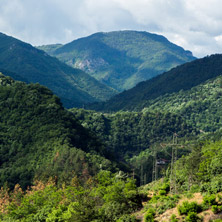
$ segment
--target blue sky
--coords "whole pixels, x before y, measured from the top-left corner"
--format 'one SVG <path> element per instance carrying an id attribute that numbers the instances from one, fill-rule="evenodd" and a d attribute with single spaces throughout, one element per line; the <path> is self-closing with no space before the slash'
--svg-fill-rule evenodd
<path id="1" fill-rule="evenodd" d="M 33 45 L 37 45 L 57 43 L 66 43 L 78 38 L 86 36 L 96 32 L 104 32 L 120 30 L 133 30 L 146 31 L 163 35 L 172 42 L 181 46 L 188 50 L 192 51 L 195 56 L 200 57 L 211 54 L 218 53 L 222 53 L 222 0 L 0 0 L 0 32 L 2 32 L 20 39 Z"/>

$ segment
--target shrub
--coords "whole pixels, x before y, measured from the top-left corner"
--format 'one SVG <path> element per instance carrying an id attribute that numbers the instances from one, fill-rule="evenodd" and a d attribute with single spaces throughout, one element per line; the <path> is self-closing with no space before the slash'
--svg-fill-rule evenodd
<path id="1" fill-rule="evenodd" d="M 175 214 L 172 214 L 170 218 L 170 222 L 178 222 L 178 219 L 177 219 Z"/>
<path id="2" fill-rule="evenodd" d="M 194 213 L 198 213 L 202 211 L 202 209 L 201 205 L 199 205 L 195 202 L 190 202 L 190 203 L 187 201 L 185 201 L 181 204 L 183 205 L 178 206 L 178 211 L 180 215 L 184 215 L 183 214 L 187 215 L 192 212 Z"/>
<path id="3" fill-rule="evenodd" d="M 190 189 L 190 193 L 196 193 L 200 191 L 200 189 L 199 185 L 195 184 L 196 185 L 192 185 Z"/>
<path id="4" fill-rule="evenodd" d="M 165 196 L 167 194 L 166 190 L 160 190 L 159 193 L 160 196 Z"/>
<path id="5" fill-rule="evenodd" d="M 222 206 L 214 205 L 212 205 L 212 209 L 211 207 L 213 213 L 216 214 L 221 212 L 222 210 Z"/>
<path id="6" fill-rule="evenodd" d="M 155 210 L 150 208 L 150 210 L 149 208 L 144 217 L 145 221 L 146 222 L 154 222 Z"/>
<path id="7" fill-rule="evenodd" d="M 186 222 L 196 222 L 201 221 L 200 217 L 197 216 L 197 213 L 193 212 L 190 212 L 186 218 L 185 219 Z"/>
<path id="8" fill-rule="evenodd" d="M 216 199 L 216 195 L 214 194 L 210 194 L 212 195 L 206 195 L 204 198 L 204 199 L 203 203 L 208 205 L 210 205 L 208 206 L 217 205 Z"/>
<path id="9" fill-rule="evenodd" d="M 217 205 L 212 205 L 212 211 L 215 215 L 216 214 L 219 212 L 219 209 Z"/>
<path id="10" fill-rule="evenodd" d="M 170 186 L 169 183 L 164 183 L 160 189 L 161 190 L 165 190 L 167 194 L 170 190 Z"/>
<path id="11" fill-rule="evenodd" d="M 154 216 L 150 213 L 146 213 L 145 216 L 144 220 L 145 218 L 145 222 L 154 222 Z"/>
<path id="12" fill-rule="evenodd" d="M 124 215 L 118 219 L 117 222 L 136 222 L 136 217 L 134 216 L 128 215 Z"/>
<path id="13" fill-rule="evenodd" d="M 171 196 L 171 195 L 166 196 L 154 195 L 151 200 L 146 204 L 145 209 L 154 208 L 155 206 L 156 213 L 161 214 L 165 212 L 168 209 L 174 208 L 179 199 L 179 197 L 180 196 L 176 195 Z"/>

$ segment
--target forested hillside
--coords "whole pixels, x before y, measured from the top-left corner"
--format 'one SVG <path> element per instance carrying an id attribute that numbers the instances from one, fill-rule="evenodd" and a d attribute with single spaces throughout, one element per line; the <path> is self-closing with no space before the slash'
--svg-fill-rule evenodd
<path id="1" fill-rule="evenodd" d="M 182 90 L 179 92 L 165 95 L 153 100 L 148 100 L 146 104 L 144 104 L 144 111 L 160 111 L 165 110 L 179 115 L 186 119 L 189 124 L 194 126 L 203 132 L 213 132 L 217 130 L 222 128 L 222 112 L 221 108 L 222 104 L 222 76 L 219 76 L 210 80 L 209 80 L 204 83 L 192 88 L 186 91 Z"/>
<path id="2" fill-rule="evenodd" d="M 142 151 L 146 149 L 151 149 L 155 143 L 159 143 L 165 141 L 171 140 L 173 134 L 176 133 L 182 139 L 194 138 L 198 133 L 195 128 L 195 126 L 188 125 L 185 120 L 178 115 L 170 113 L 160 111 L 156 112 L 148 111 L 150 112 L 118 112 L 114 114 L 104 114 L 86 110 L 82 109 L 71 109 L 71 111 L 84 127 L 90 130 L 99 137 L 101 141 L 105 142 L 106 146 L 113 151 L 118 155 L 119 159 L 128 159 L 134 155 L 138 154 Z"/>
<path id="3" fill-rule="evenodd" d="M 155 99 L 166 94 L 170 94 L 182 90 L 188 90 L 212 78 L 222 75 L 222 55 L 218 54 L 217 55 L 213 55 L 187 63 L 177 67 L 150 80 L 140 83 L 135 87 L 129 90 L 119 94 L 115 96 L 106 102 L 105 103 L 95 104 L 88 108 L 106 111 L 131 110 L 141 110 L 147 106 L 149 100 Z"/>
<path id="4" fill-rule="evenodd" d="M 139 82 L 149 79 L 176 66 L 195 59 L 190 51 L 186 51 L 182 48 L 168 41 L 165 37 L 147 32 L 129 31 L 114 31 L 116 32 L 100 33 L 96 33 L 87 37 L 78 39 L 64 45 L 49 45 L 37 47 L 56 57 L 62 61 L 75 68 L 78 68 L 83 70 L 91 75 L 101 82 L 119 91 L 119 92 L 133 87 Z"/>
<path id="5" fill-rule="evenodd" d="M 21 80 L 23 79 L 29 82 L 37 83 L 37 82 L 51 89 L 56 95 L 60 97 L 63 103 L 67 107 L 82 107 L 84 104 L 95 101 L 103 101 L 115 94 L 116 92 L 112 89 L 99 82 L 81 70 L 72 68 L 61 62 L 57 59 L 51 57 L 44 52 L 35 48 L 28 44 L 9 36 L 0 33 L 0 71 L 7 70 L 7 74 L 16 77 L 13 72 L 23 78 L 15 78 Z"/>
<path id="6" fill-rule="evenodd" d="M 56 177 L 58 183 L 68 182 L 75 176 L 89 177 L 89 175 L 94 175 L 100 168 L 101 163 L 105 169 L 112 169 L 112 163 L 106 157 L 110 157 L 102 144 L 89 131 L 84 128 L 74 119 L 73 115 L 63 108 L 59 99 L 48 89 L 38 84 L 27 84 L 20 82 L 16 82 L 10 78 L 1 74 L 0 77 L 0 158 L 0 186 L 7 185 L 11 188 L 18 183 L 24 189 L 33 182 L 34 178 L 45 180 Z"/>

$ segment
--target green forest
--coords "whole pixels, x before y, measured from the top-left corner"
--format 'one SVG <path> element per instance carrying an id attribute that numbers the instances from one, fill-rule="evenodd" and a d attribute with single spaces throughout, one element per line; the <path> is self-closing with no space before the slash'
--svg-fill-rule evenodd
<path id="1" fill-rule="evenodd" d="M 222 55 L 213 55 L 190 62 L 172 69 L 150 80 L 140 83 L 136 87 L 119 94 L 106 102 L 85 105 L 88 109 L 78 108 L 86 102 L 81 102 L 75 106 L 69 103 L 69 99 L 83 95 L 78 91 L 68 91 L 70 95 L 67 101 L 69 109 L 64 107 L 64 100 L 55 95 L 54 91 L 38 83 L 29 83 L 29 69 L 19 72 L 9 69 L 10 64 L 0 63 L 0 92 L 0 221 L 5 222 L 137 222 L 177 222 L 222 221 L 222 110 Z M 44 52 L 12 39 L 16 43 L 16 47 L 23 47 L 27 50 L 31 49 L 43 59 Z M 77 71 L 76 77 L 83 85 L 76 84 L 80 88 L 84 86 L 91 87 L 78 73 L 82 71 Z M 61 50 L 66 46 L 60 45 L 46 46 L 48 50 Z M 47 65 L 49 61 L 58 61 L 45 54 L 46 60 L 42 64 Z M 59 62 L 65 70 L 73 71 L 73 69 Z M 107 39 L 108 43 L 113 45 L 112 39 Z M 8 37 L 1 36 L 7 43 Z M 95 87 L 95 93 L 101 94 Z M 162 42 L 167 41 L 161 38 Z"/>
<path id="2" fill-rule="evenodd" d="M 50 177 L 57 177 L 58 183 L 62 181 L 70 180 L 70 175 L 74 173 L 81 175 L 84 170 L 93 175 L 98 172 L 100 164 L 112 168 L 113 164 L 107 159 L 108 153 L 101 142 L 96 138 L 86 129 L 79 124 L 68 111 L 63 108 L 59 99 L 48 89 L 38 84 L 26 84 L 22 82 L 16 82 L 8 77 L 4 77 L 1 73 L 0 80 L 0 94 L 1 100 L 0 131 L 0 153 L 1 163 L 0 174 L 1 178 L 0 186 L 6 185 L 11 188 L 18 183 L 23 189 L 31 185 L 34 178 L 41 178 L 46 180 Z"/>

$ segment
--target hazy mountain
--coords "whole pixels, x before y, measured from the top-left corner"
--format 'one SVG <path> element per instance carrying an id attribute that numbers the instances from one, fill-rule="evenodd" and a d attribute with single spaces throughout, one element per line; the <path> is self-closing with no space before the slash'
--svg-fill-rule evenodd
<path id="1" fill-rule="evenodd" d="M 115 31 L 117 32 L 97 33 L 87 37 L 78 39 L 62 46 L 58 44 L 54 45 L 49 45 L 38 47 L 43 50 L 44 50 L 51 55 L 56 57 L 62 61 L 73 67 L 82 69 L 83 70 L 91 75 L 101 82 L 106 84 L 119 91 L 131 88 L 139 82 L 149 79 L 180 64 L 191 61 L 195 59 L 190 51 L 186 51 L 182 48 L 170 42 L 164 37 L 160 35 L 152 34 L 147 32 L 129 31 Z"/>
<path id="2" fill-rule="evenodd" d="M 150 80 L 139 83 L 137 86 L 129 90 L 115 96 L 105 103 L 95 104 L 89 107 L 92 109 L 103 110 L 107 111 L 128 110 L 141 110 L 146 107 L 149 101 L 163 95 L 181 91 L 182 90 L 188 90 L 195 86 L 199 85 L 209 79 L 222 75 L 222 55 L 219 54 L 210 56 L 187 63 L 177 67 Z"/>
<path id="3" fill-rule="evenodd" d="M 110 88 L 99 82 L 84 72 L 78 69 L 71 68 L 71 67 L 61 62 L 57 59 L 50 56 L 44 52 L 33 47 L 29 44 L 23 42 L 12 37 L 0 33 L 0 71 L 8 70 L 9 72 L 6 74 L 18 73 L 21 78 L 25 79 L 29 82 L 37 82 L 48 87 L 57 95 L 61 98 L 66 107 L 70 107 L 77 106 L 77 107 L 89 102 L 105 100 L 115 94 L 114 90 Z M 12 77 L 16 77 L 13 74 Z"/>

